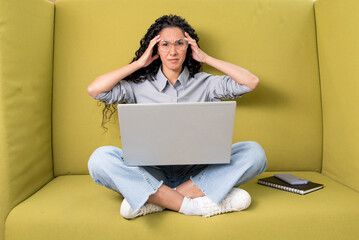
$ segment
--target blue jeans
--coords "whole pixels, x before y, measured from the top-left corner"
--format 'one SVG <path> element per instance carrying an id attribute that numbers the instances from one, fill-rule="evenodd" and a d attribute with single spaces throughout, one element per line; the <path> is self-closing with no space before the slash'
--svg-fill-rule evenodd
<path id="1" fill-rule="evenodd" d="M 197 165 L 152 166 L 146 167 L 129 166 L 124 163 L 122 149 L 112 146 L 106 146 L 96 149 L 91 156 L 88 163 L 89 172 L 94 181 L 123 195 L 131 206 L 134 212 L 140 209 L 146 202 L 149 196 L 157 192 L 157 189 L 163 184 L 168 186 L 174 188 L 191 179 L 198 188 L 213 201 L 219 204 L 224 199 L 231 189 L 251 180 L 260 174 L 265 171 L 267 163 L 265 152 L 261 146 L 255 142 L 247 141 L 249 142 L 239 142 L 232 145 L 231 160 L 229 164 Z"/>

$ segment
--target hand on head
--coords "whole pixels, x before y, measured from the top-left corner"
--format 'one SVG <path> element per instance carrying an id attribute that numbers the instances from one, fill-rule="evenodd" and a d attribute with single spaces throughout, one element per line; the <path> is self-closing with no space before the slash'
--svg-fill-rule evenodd
<path id="1" fill-rule="evenodd" d="M 162 39 L 161 39 L 160 35 L 158 35 L 151 40 L 149 45 L 143 55 L 138 60 L 141 64 L 142 67 L 146 67 L 159 57 L 158 53 L 153 56 L 152 55 L 154 46 L 159 43 Z M 190 36 L 186 31 L 185 34 L 185 38 L 184 38 L 188 43 L 190 45 L 192 52 L 192 58 L 199 62 L 204 62 L 208 55 L 198 47 L 196 40 L 190 37 Z"/>
<path id="2" fill-rule="evenodd" d="M 185 34 L 185 39 L 189 42 L 187 43 L 191 46 L 192 54 L 193 59 L 194 59 L 199 62 L 204 62 L 208 55 L 199 48 L 197 44 L 196 40 L 192 39 L 188 33 L 186 31 Z"/>
<path id="3" fill-rule="evenodd" d="M 160 35 L 158 35 L 151 40 L 149 45 L 146 50 L 143 54 L 138 60 L 141 64 L 142 67 L 146 67 L 152 63 L 152 62 L 158 58 L 159 58 L 159 55 L 157 54 L 153 56 L 152 57 L 153 52 L 153 48 L 157 43 L 161 41 Z"/>

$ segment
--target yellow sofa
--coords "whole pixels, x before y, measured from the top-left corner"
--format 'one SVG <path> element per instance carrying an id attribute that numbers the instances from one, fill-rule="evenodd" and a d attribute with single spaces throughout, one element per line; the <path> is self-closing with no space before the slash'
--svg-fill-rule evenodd
<path id="1" fill-rule="evenodd" d="M 79 239 L 254 239 L 359 239 L 359 113 L 358 109 L 359 91 L 359 0 L 230 0 L 153 0 L 58 0 L 54 3 L 46 0 L 0 0 L 0 240 L 47 239 L 59 240 Z M 237 100 L 237 112 L 233 142 L 251 140 L 259 142 L 265 150 L 268 158 L 268 170 L 258 178 L 269 176 L 276 172 L 291 172 L 300 177 L 324 184 L 324 189 L 303 196 L 258 185 L 255 180 L 241 186 L 252 195 L 252 205 L 246 211 L 219 215 L 210 218 L 190 217 L 169 211 L 152 214 L 129 221 L 119 216 L 122 196 L 94 183 L 88 174 L 87 163 L 89 156 L 97 147 L 105 145 L 121 146 L 117 118 L 108 123 L 109 131 L 105 133 L 101 127 L 101 107 L 86 93 L 86 87 L 95 77 L 130 63 L 144 33 L 156 18 L 169 12 L 182 16 L 198 31 L 200 47 L 212 56 L 238 64 L 256 74 L 261 80 L 260 86 L 254 91 Z M 216 74 L 220 73 L 204 65 L 204 71 Z"/>

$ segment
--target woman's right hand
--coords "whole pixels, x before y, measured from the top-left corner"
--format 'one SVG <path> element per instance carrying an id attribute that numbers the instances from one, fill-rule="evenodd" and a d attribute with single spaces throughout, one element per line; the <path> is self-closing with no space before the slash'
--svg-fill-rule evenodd
<path id="1" fill-rule="evenodd" d="M 153 48 L 160 40 L 160 34 L 151 40 L 149 45 L 146 50 L 140 58 L 136 61 L 121 68 L 102 75 L 98 77 L 88 86 L 87 91 L 89 95 L 95 98 L 99 94 L 111 90 L 118 82 L 134 72 L 141 68 L 146 67 L 152 63 L 155 59 L 160 58 L 158 54 L 152 56 L 153 52 Z"/>
<path id="2" fill-rule="evenodd" d="M 157 54 L 153 56 L 152 57 L 153 51 L 153 49 L 156 44 L 161 41 L 160 35 L 158 35 L 151 40 L 149 45 L 146 50 L 141 57 L 137 60 L 141 67 L 146 67 L 152 63 L 152 62 L 158 58 L 159 58 L 159 55 Z"/>

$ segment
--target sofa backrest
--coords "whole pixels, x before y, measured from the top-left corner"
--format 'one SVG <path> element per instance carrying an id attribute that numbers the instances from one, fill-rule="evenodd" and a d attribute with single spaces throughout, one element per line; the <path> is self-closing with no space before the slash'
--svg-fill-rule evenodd
<path id="1" fill-rule="evenodd" d="M 130 62 L 139 46 L 139 42 L 155 19 L 166 14 L 176 14 L 185 18 L 196 30 L 200 38 L 199 44 L 204 51 L 217 58 L 232 62 L 250 71 L 259 77 L 261 82 L 257 89 L 237 100 L 238 104 L 233 142 L 249 140 L 256 141 L 262 145 L 266 152 L 268 160 L 268 170 L 321 170 L 322 148 L 322 122 L 314 11 L 312 0 L 289 1 L 285 0 L 228 0 L 218 1 L 184 0 L 180 1 L 114 0 L 57 0 L 55 8 L 55 34 L 53 96 L 53 152 L 55 175 L 70 174 L 87 174 L 87 160 L 95 149 L 104 145 L 112 145 L 121 147 L 119 127 L 116 116 L 108 125 L 108 132 L 104 133 L 101 127 L 102 109 L 86 92 L 87 85 L 98 76 L 126 65 Z M 204 71 L 214 74 L 223 74 L 205 65 Z"/>
<path id="2" fill-rule="evenodd" d="M 331 0 L 318 0 L 315 4 L 315 12 L 317 21 L 318 48 L 320 67 L 320 73 L 322 90 L 323 112 L 323 173 L 352 188 L 359 191 L 359 150 L 358 146 L 359 140 L 359 113 L 358 109 L 359 97 L 359 31 L 359 1 L 355 0 L 343 0 L 339 1 Z"/>

